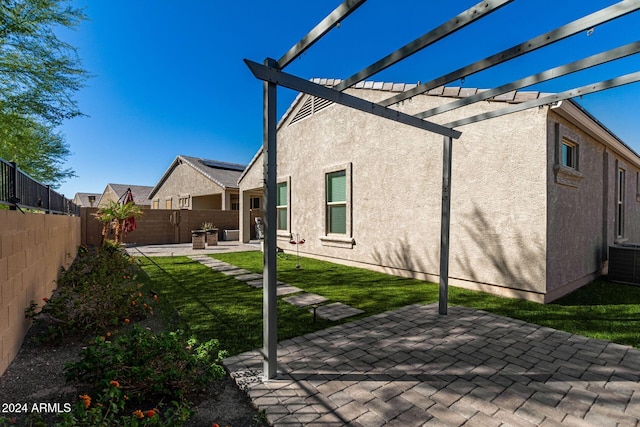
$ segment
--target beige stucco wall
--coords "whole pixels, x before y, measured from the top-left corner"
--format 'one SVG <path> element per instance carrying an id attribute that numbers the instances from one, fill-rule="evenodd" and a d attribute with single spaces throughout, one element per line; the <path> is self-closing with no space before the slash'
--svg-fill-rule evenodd
<path id="1" fill-rule="evenodd" d="M 119 197 L 108 185 L 97 203 L 97 207 L 108 207 L 110 202 L 118 202 L 119 198 Z"/>
<path id="2" fill-rule="evenodd" d="M 4 371 L 18 352 L 30 324 L 24 317 L 24 311 L 32 300 L 42 305 L 42 298 L 49 297 L 56 286 L 55 282 L 59 277 L 61 267 L 68 268 L 75 257 L 80 241 L 80 218 L 76 217 L 27 213 L 16 211 L 0 210 L 0 285 L 0 374 Z"/>
<path id="3" fill-rule="evenodd" d="M 300 249 L 305 254 L 405 275 L 437 280 L 439 271 L 440 221 L 443 137 L 336 105 L 333 105 L 290 126 L 283 122 L 278 134 L 278 178 L 291 181 L 290 231 L 298 234 L 307 241 Z M 450 256 L 450 284 L 539 300 L 545 292 L 546 266 L 546 108 L 527 111 L 463 127 L 463 136 L 454 142 L 453 155 Z M 350 164 L 352 172 L 352 224 L 354 245 L 322 241 L 325 235 L 324 202 L 325 173 L 333 168 L 338 169 Z M 397 107 L 404 112 L 413 114 L 446 102 L 446 98 L 418 96 Z M 505 103 L 480 103 L 443 115 L 438 123 L 502 107 Z M 241 190 L 260 188 L 262 180 L 262 161 L 259 157 L 241 181 Z M 386 92 L 351 89 L 352 93 L 375 101 L 388 97 Z M 287 239 L 284 235 L 279 244 L 287 249 Z"/>
<path id="4" fill-rule="evenodd" d="M 551 109 L 548 124 L 548 165 L 547 169 L 548 189 L 548 269 L 547 273 L 548 291 L 547 300 L 553 300 L 585 284 L 600 275 L 606 263 L 608 246 L 619 241 L 640 242 L 640 203 L 637 199 L 638 167 L 626 160 L 622 153 L 616 151 L 603 141 Z M 558 176 L 558 153 L 556 147 L 564 138 L 578 145 L 578 175 Z M 625 200 L 625 232 L 622 240 L 616 237 L 616 184 L 618 166 L 626 170 Z"/>
<path id="5" fill-rule="evenodd" d="M 150 200 L 158 200 L 159 209 L 165 209 L 166 205 L 166 200 L 171 199 L 172 210 L 180 208 L 179 203 L 179 197 L 190 197 L 189 206 L 184 209 L 218 209 L 231 210 L 230 199 L 232 194 L 237 196 L 238 189 L 228 189 L 226 190 L 197 171 L 187 164 L 179 163 L 168 176 L 161 186 Z"/>

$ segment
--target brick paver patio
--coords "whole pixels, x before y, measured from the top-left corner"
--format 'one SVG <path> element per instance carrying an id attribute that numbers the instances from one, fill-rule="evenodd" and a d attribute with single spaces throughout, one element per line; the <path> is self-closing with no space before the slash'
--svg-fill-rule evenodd
<path id="1" fill-rule="evenodd" d="M 464 307 L 451 307 L 447 316 L 438 315 L 436 304 L 409 306 L 282 342 L 278 346 L 280 378 L 266 382 L 262 381 L 262 357 L 258 350 L 226 359 L 225 364 L 239 385 L 246 390 L 259 409 L 264 409 L 270 422 L 277 426 L 468 426 L 637 426 L 640 421 L 640 350 L 599 340 L 591 339 Z"/>

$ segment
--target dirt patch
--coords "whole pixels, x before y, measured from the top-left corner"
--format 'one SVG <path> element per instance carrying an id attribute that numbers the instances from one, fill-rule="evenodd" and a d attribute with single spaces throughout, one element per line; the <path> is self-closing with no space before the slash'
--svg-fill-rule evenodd
<path id="1" fill-rule="evenodd" d="M 34 327 L 30 330 L 18 355 L 0 378 L 0 417 L 15 418 L 17 425 L 23 425 L 29 413 L 39 411 L 48 425 L 53 425 L 57 417 L 55 412 L 64 410 L 66 405 L 70 408 L 78 402 L 78 396 L 87 392 L 81 386 L 67 382 L 64 373 L 65 363 L 79 360 L 79 354 L 85 342 L 73 342 L 57 347 L 45 346 L 33 339 L 43 332 Z M 240 391 L 233 381 L 229 377 L 217 385 L 215 392 L 203 397 L 203 401 L 197 405 L 197 412 L 185 427 L 211 427 L 214 422 L 222 426 L 239 427 L 252 427 L 260 424 L 258 412 L 244 392 Z M 158 323 L 159 315 L 145 324 L 155 330 L 162 329 L 162 325 Z"/>

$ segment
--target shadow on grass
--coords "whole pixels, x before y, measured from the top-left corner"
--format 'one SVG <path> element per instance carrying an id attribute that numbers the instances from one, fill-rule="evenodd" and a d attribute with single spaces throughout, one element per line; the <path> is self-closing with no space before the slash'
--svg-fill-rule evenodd
<path id="1" fill-rule="evenodd" d="M 187 258 L 176 258 L 156 258 L 151 261 L 144 261 L 143 266 L 160 296 L 177 314 L 184 325 L 201 340 L 218 339 L 222 347 L 232 355 L 262 347 L 262 290 L 253 288 L 242 282 L 211 269 Z M 306 310 L 287 304 L 280 303 L 278 307 L 279 326 L 278 331 L 279 339 L 286 339 L 331 326 L 328 321 L 319 320 L 314 324 L 312 314 Z"/>

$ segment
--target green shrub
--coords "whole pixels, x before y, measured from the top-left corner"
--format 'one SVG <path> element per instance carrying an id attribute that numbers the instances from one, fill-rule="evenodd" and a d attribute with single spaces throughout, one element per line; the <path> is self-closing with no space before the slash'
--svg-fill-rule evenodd
<path id="1" fill-rule="evenodd" d="M 164 402 L 176 402 L 183 407 L 188 405 L 214 381 L 222 379 L 227 374 L 220 361 L 227 353 L 220 350 L 217 340 L 199 343 L 193 338 L 186 338 L 181 331 L 174 332 L 156 333 L 135 325 L 127 332 L 115 337 L 112 342 L 101 337 L 95 338 L 94 343 L 81 351 L 80 361 L 68 364 L 65 370 L 68 380 L 81 380 L 96 390 L 104 389 L 114 382 L 118 383 L 118 391 L 124 393 L 129 400 L 126 409 L 133 411 L 143 406 L 147 408 L 156 408 Z"/>
<path id="2" fill-rule="evenodd" d="M 41 307 L 33 300 L 25 312 L 26 317 L 32 319 L 47 330 L 41 340 L 51 343 L 62 343 L 65 338 L 81 336 L 88 333 L 103 335 L 130 321 L 143 319 L 153 312 L 157 296 L 144 292 L 138 278 L 138 274 L 144 274 L 134 260 L 121 251 L 108 248 L 90 251 L 81 247 L 75 260 L 71 267 L 61 275 L 58 286 L 51 299 L 43 298 L 45 304 Z"/>

